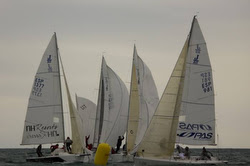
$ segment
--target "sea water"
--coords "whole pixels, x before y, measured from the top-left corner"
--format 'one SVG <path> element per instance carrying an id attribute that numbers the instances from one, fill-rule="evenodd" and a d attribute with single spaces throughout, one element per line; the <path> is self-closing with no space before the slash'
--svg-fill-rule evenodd
<path id="1" fill-rule="evenodd" d="M 0 149 L 0 166 L 34 166 L 32 165 L 39 166 L 58 166 L 65 165 L 62 163 L 36 163 L 26 162 L 26 155 L 29 153 L 35 153 L 35 149 Z M 208 150 L 218 157 L 222 160 L 226 160 L 229 162 L 228 165 L 232 165 L 236 166 L 241 165 L 248 165 L 250 166 L 250 149 L 206 149 Z M 191 155 L 198 155 L 201 153 L 201 149 L 191 149 Z M 131 166 L 134 164 L 122 163 L 124 164 L 118 163 L 120 164 L 109 164 L 108 166 Z M 74 163 L 76 164 L 68 164 L 66 165 L 75 166 L 89 166 L 93 164 Z M 48 151 L 43 149 L 43 152 Z"/>

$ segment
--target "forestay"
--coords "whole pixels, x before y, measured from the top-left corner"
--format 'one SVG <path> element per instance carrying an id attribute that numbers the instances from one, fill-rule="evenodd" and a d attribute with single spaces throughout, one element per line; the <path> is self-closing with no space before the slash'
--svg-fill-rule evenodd
<path id="1" fill-rule="evenodd" d="M 179 122 L 176 141 L 179 143 L 195 145 L 211 145 L 215 144 L 215 117 L 214 96 L 213 79 L 212 74 L 212 70 L 205 41 L 202 33 L 200 27 L 196 18 L 194 18 L 191 30 L 190 35 L 186 65 L 185 79 L 183 96 L 182 101 L 180 122 Z"/>
<path id="2" fill-rule="evenodd" d="M 26 117 L 24 127 L 23 135 L 22 144 L 39 144 L 63 142 L 64 140 L 63 112 L 61 94 L 60 76 L 58 54 L 56 36 L 56 34 L 54 34 L 43 56 L 36 74 L 33 85 L 30 95 Z"/>

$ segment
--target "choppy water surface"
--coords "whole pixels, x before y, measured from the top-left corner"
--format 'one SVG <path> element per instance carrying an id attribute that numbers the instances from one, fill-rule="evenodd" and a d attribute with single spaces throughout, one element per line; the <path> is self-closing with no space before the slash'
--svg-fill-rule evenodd
<path id="1" fill-rule="evenodd" d="M 26 154 L 29 153 L 35 153 L 35 149 L 0 149 L 0 166 L 34 166 L 32 165 L 39 166 L 46 166 L 51 165 L 55 166 L 64 165 L 61 163 L 51 163 L 53 164 L 47 163 L 30 163 L 26 162 Z M 243 165 L 248 165 L 250 166 L 250 149 L 221 149 L 217 150 L 213 149 L 209 149 L 215 156 L 219 156 L 219 158 L 223 160 L 227 160 L 229 162 L 228 165 L 236 165 L 234 166 Z M 201 151 L 200 149 L 191 149 L 192 155 L 199 155 Z M 113 166 L 131 166 L 134 164 L 113 164 Z M 86 164 L 78 163 L 76 164 L 66 164 L 69 165 L 74 165 L 78 166 L 79 165 L 83 166 L 84 165 L 88 166 L 91 164 Z"/>

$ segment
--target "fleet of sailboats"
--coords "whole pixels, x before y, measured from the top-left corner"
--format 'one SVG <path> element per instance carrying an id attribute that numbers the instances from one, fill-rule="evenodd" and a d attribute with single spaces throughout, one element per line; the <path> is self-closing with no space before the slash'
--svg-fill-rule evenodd
<path id="1" fill-rule="evenodd" d="M 116 143 L 119 136 L 124 136 L 126 132 L 125 149 L 120 153 L 110 155 L 110 162 L 135 162 L 135 165 L 164 165 L 169 163 L 180 164 L 220 164 L 225 162 L 213 157 L 212 160 L 202 160 L 196 156 L 189 158 L 180 158 L 174 154 L 175 144 L 196 145 L 216 145 L 214 94 L 212 71 L 205 40 L 202 33 L 196 17 L 194 17 L 192 23 L 191 29 L 186 41 L 160 100 L 154 80 L 150 70 L 137 53 L 136 46 L 134 48 L 130 87 L 130 96 L 124 83 L 118 75 L 107 65 L 104 56 L 102 58 L 97 105 L 88 99 L 76 96 L 76 108 L 72 101 L 62 62 L 59 55 L 56 34 L 53 35 L 43 56 L 36 74 L 30 95 L 23 133 L 22 145 L 33 145 L 59 143 L 64 143 L 65 139 L 64 115 L 63 104 L 65 102 L 62 97 L 62 80 L 60 76 L 63 76 L 69 111 L 73 144 L 71 153 L 65 152 L 64 150 L 57 154 L 39 157 L 28 157 L 26 161 L 41 162 L 93 162 L 95 151 L 100 143 L 108 143 L 112 148 L 116 147 Z M 91 148 L 87 145 L 91 144 Z"/>

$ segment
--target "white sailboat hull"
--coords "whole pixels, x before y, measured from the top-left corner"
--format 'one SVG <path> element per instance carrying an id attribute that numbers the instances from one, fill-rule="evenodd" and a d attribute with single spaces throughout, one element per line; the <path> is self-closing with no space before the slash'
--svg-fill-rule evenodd
<path id="1" fill-rule="evenodd" d="M 89 160 L 89 155 L 81 154 L 74 154 L 64 153 L 60 153 L 57 155 L 52 155 L 40 157 L 27 157 L 26 160 L 28 162 L 39 162 L 52 163 L 56 162 L 73 163 L 79 163 L 77 162 L 84 163 L 82 162 L 87 163 L 88 163 L 90 159 Z"/>
<path id="2" fill-rule="evenodd" d="M 132 155 L 126 155 L 122 153 L 117 153 L 119 154 L 109 154 L 108 162 L 109 164 L 118 163 L 130 163 L 134 162 L 134 156 Z M 90 153 L 88 152 L 89 154 L 85 156 L 84 160 L 82 161 L 85 163 L 89 163 L 94 164 L 95 154 L 94 152 Z"/>
<path id="3" fill-rule="evenodd" d="M 198 160 L 199 156 L 194 156 L 190 158 L 192 159 L 184 159 L 174 158 L 174 157 L 170 159 L 155 159 L 151 158 L 135 157 L 134 160 L 135 166 L 158 166 L 170 164 L 173 165 L 183 165 L 181 164 L 190 165 L 216 165 L 225 164 L 228 162 L 226 161 L 219 160 L 216 158 L 211 158 L 211 160 Z"/>

